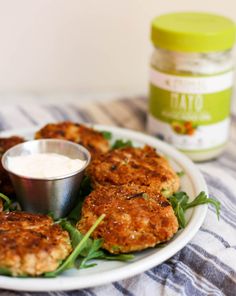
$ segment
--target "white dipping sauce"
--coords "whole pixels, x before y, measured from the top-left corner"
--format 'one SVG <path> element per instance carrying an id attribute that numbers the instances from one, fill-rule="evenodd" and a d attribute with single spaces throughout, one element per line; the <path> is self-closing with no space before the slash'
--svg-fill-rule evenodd
<path id="1" fill-rule="evenodd" d="M 85 166 L 86 161 L 78 159 L 72 159 L 66 156 L 54 153 L 42 153 L 38 154 L 26 155 L 10 157 L 7 158 L 9 170 L 16 174 L 22 175 L 27 177 L 42 178 L 50 178 L 57 177 L 73 173 L 79 170 Z"/>

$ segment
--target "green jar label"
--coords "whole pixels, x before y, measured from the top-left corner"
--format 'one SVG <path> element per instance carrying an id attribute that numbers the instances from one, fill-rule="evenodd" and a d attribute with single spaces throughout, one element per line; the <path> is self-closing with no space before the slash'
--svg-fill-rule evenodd
<path id="1" fill-rule="evenodd" d="M 155 69 L 151 69 L 151 75 L 149 109 L 149 117 L 148 128 L 149 132 L 158 136 L 173 144 L 180 149 L 192 151 L 197 150 L 199 151 L 213 148 L 221 145 L 226 142 L 228 135 L 229 123 L 230 103 L 233 81 L 233 72 L 231 71 L 221 74 L 213 76 L 178 76 L 160 72 Z"/>

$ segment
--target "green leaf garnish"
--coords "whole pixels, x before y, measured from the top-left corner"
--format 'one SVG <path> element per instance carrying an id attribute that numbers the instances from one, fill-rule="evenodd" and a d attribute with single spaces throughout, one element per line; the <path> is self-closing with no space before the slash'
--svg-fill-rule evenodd
<path id="1" fill-rule="evenodd" d="M 68 220 L 71 221 L 75 223 L 79 220 L 81 216 L 81 212 L 84 200 L 84 197 L 79 197 L 79 202 L 77 204 L 72 210 L 67 217 Z"/>
<path id="2" fill-rule="evenodd" d="M 85 175 L 82 180 L 80 186 L 79 197 L 84 197 L 90 194 L 92 190 L 91 180 L 89 176 L 87 175 Z"/>
<path id="3" fill-rule="evenodd" d="M 0 193 L 0 198 L 4 200 L 3 210 L 5 211 L 9 211 L 12 204 L 12 201 L 7 196 L 2 193 Z"/>
<path id="4" fill-rule="evenodd" d="M 101 132 L 103 136 L 106 140 L 111 140 L 112 138 L 112 133 L 108 131 L 101 131 Z"/>
<path id="5" fill-rule="evenodd" d="M 120 246 L 118 245 L 114 245 L 110 248 L 114 251 L 119 251 L 120 250 Z"/>
<path id="6" fill-rule="evenodd" d="M 103 255 L 96 259 L 114 260 L 119 261 L 129 261 L 133 259 L 134 257 L 134 255 L 132 254 L 110 254 L 106 252 L 103 249 Z"/>
<path id="7" fill-rule="evenodd" d="M 67 218 L 68 220 L 73 222 L 75 223 L 80 219 L 81 215 L 81 211 L 85 197 L 89 195 L 90 194 L 92 190 L 91 181 L 90 177 L 86 175 L 82 180 L 80 186 L 80 188 L 78 196 L 78 202 L 77 204 L 68 215 Z"/>
<path id="8" fill-rule="evenodd" d="M 86 268 L 91 267 L 96 265 L 95 263 L 91 264 L 87 264 L 87 262 L 93 259 L 102 259 L 111 260 L 126 261 L 130 260 L 134 258 L 134 256 L 130 254 L 124 254 L 118 255 L 114 254 L 110 254 L 104 250 L 100 249 L 103 243 L 103 239 L 96 239 L 94 240 L 90 238 L 88 238 L 81 251 L 79 255 L 79 264 L 75 265 L 79 268 Z M 83 238 L 83 235 L 79 232 L 77 228 L 75 228 L 72 224 L 67 221 L 63 221 L 61 224 L 63 228 L 69 232 L 71 238 L 71 242 L 74 249 Z"/>
<path id="9" fill-rule="evenodd" d="M 75 262 L 77 258 L 81 252 L 84 248 L 89 237 L 96 228 L 105 217 L 105 216 L 103 213 L 95 222 L 89 230 L 82 238 L 74 249 L 73 251 L 61 265 L 54 271 L 45 273 L 44 275 L 47 277 L 54 277 L 58 275 L 64 271 L 75 266 Z"/>
<path id="10" fill-rule="evenodd" d="M 89 260 L 96 259 L 102 256 L 103 255 L 103 251 L 100 249 L 103 243 L 103 240 L 101 239 L 97 239 L 95 240 L 91 240 L 90 242 L 83 251 L 83 255 L 84 257 L 80 263 L 79 268 L 86 268 L 91 267 L 91 264 L 88 265 L 87 263 Z M 97 264 L 93 263 L 92 266 L 94 266 Z"/>
<path id="11" fill-rule="evenodd" d="M 220 202 L 214 199 L 210 198 L 208 198 L 205 192 L 200 192 L 200 194 L 191 202 L 186 205 L 186 209 L 197 206 L 198 205 L 204 204 L 208 203 L 213 205 L 214 206 L 216 210 L 217 217 L 219 220 L 220 214 L 220 209 L 221 205 Z"/>
<path id="12" fill-rule="evenodd" d="M 25 273 L 22 273 L 17 275 L 13 275 L 11 270 L 5 267 L 0 267 L 0 275 L 8 276 L 12 276 L 13 278 L 13 276 L 19 278 L 26 278 L 31 277 L 31 276 Z"/>
<path id="13" fill-rule="evenodd" d="M 161 192 L 163 196 L 167 198 L 171 196 L 172 192 L 168 189 L 162 189 Z"/>
<path id="14" fill-rule="evenodd" d="M 176 217 L 177 217 L 180 228 L 185 228 L 186 224 L 186 221 L 184 213 L 185 206 L 187 203 L 189 198 L 187 194 L 184 192 L 177 192 L 172 195 L 168 197 L 167 197 L 171 204 L 174 210 Z"/>
<path id="15" fill-rule="evenodd" d="M 129 147 L 133 147 L 132 141 L 128 140 L 126 141 L 121 139 L 117 139 L 119 140 L 116 140 L 112 146 L 113 147 L 110 149 L 114 150 L 112 149 L 117 149 Z"/>
<path id="16" fill-rule="evenodd" d="M 177 176 L 181 177 L 185 175 L 185 172 L 183 171 L 178 171 L 180 172 L 176 172 Z"/>
<path id="17" fill-rule="evenodd" d="M 1 275 L 12 276 L 12 272 L 7 268 L 1 267 L 0 269 L 0 273 Z"/>
<path id="18" fill-rule="evenodd" d="M 64 229 L 69 232 L 70 237 L 72 246 L 74 249 L 82 239 L 83 237 L 83 236 L 78 230 L 78 229 L 69 222 L 66 220 L 65 220 L 60 223 L 63 228 Z M 90 239 L 89 237 L 88 242 Z"/>
<path id="19" fill-rule="evenodd" d="M 215 206 L 216 212 L 218 218 L 219 220 L 220 210 L 220 203 L 212 198 L 208 198 L 205 192 L 200 192 L 198 196 L 191 202 L 187 202 L 189 201 L 189 197 L 186 192 L 177 192 L 172 195 L 168 197 L 167 197 L 171 204 L 174 210 L 176 216 L 178 220 L 179 226 L 181 228 L 185 228 L 186 224 L 185 213 L 187 209 L 203 204 L 205 204 L 209 203 Z"/>

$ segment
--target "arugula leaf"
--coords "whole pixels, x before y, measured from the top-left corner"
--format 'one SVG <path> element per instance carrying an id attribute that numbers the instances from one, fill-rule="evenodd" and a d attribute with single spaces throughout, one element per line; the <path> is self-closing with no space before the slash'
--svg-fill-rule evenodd
<path id="1" fill-rule="evenodd" d="M 134 256 L 129 254 L 120 254 L 118 255 L 114 254 L 110 254 L 104 250 L 100 249 L 103 243 L 103 239 L 96 239 L 94 240 L 90 238 L 89 237 L 79 255 L 81 257 L 79 261 L 78 268 L 86 268 L 91 267 L 97 265 L 95 264 L 87 264 L 87 262 L 93 259 L 102 259 L 111 260 L 126 261 L 130 260 L 134 258 Z M 83 236 L 72 224 L 67 221 L 62 221 L 61 225 L 64 229 L 68 231 L 70 235 L 73 248 L 82 240 Z"/>
<path id="2" fill-rule="evenodd" d="M 9 211 L 12 204 L 12 201 L 7 196 L 2 193 L 0 193 L 0 198 L 4 200 L 3 210 L 5 211 Z"/>
<path id="3" fill-rule="evenodd" d="M 77 204 L 68 215 L 67 218 L 67 219 L 71 221 L 76 222 L 80 219 L 81 215 L 81 211 L 82 207 L 85 197 L 91 193 L 92 189 L 90 177 L 86 175 L 82 180 L 80 186 L 80 190 L 78 196 L 78 202 Z"/>
<path id="4" fill-rule="evenodd" d="M 220 202 L 214 199 L 210 198 L 208 198 L 205 192 L 200 192 L 200 194 L 191 202 L 186 205 L 186 209 L 197 206 L 197 205 L 209 203 L 213 205 L 214 206 L 216 210 L 217 217 L 219 220 L 220 214 L 220 209 L 221 205 Z"/>
<path id="5" fill-rule="evenodd" d="M 85 175 L 82 180 L 80 186 L 79 196 L 81 197 L 81 196 L 83 197 L 89 195 L 92 190 L 91 180 L 89 176 L 87 175 Z"/>
<path id="6" fill-rule="evenodd" d="M 112 136 L 112 133 L 108 131 L 101 131 L 101 132 L 103 136 L 106 140 L 111 140 Z"/>
<path id="7" fill-rule="evenodd" d="M 161 192 L 163 196 L 167 198 L 171 196 L 172 194 L 172 192 L 168 189 L 162 189 Z"/>
<path id="8" fill-rule="evenodd" d="M 177 176 L 181 177 L 185 175 L 185 172 L 183 171 L 178 171 L 180 172 L 176 172 Z"/>
<path id="9" fill-rule="evenodd" d="M 134 257 L 134 255 L 132 254 L 110 254 L 103 250 L 102 249 L 103 255 L 96 259 L 114 260 L 119 261 L 129 261 L 133 259 Z"/>
<path id="10" fill-rule="evenodd" d="M 189 199 L 189 197 L 186 192 L 177 192 L 172 195 L 168 197 L 167 195 L 167 197 L 171 204 L 174 210 L 176 216 L 178 220 L 179 226 L 181 228 L 185 228 L 186 224 L 185 214 L 186 210 L 192 207 L 194 207 L 198 205 L 209 203 L 215 206 L 218 219 L 219 219 L 220 209 L 220 203 L 212 198 L 208 198 L 205 192 L 200 192 L 198 196 L 191 202 L 188 203 Z"/>
<path id="11" fill-rule="evenodd" d="M 130 254 L 111 254 L 107 252 L 104 250 L 100 249 L 103 243 L 103 240 L 101 239 L 98 239 L 91 241 L 91 247 L 83 250 L 83 254 L 81 253 L 82 256 L 85 256 L 83 260 L 81 262 L 79 266 L 79 268 L 86 268 L 91 267 L 96 265 L 95 263 L 91 264 L 87 264 L 88 261 L 92 259 L 102 259 L 114 261 L 128 261 L 134 258 L 134 255 Z M 87 255 L 86 253 L 87 251 Z"/>
<path id="12" fill-rule="evenodd" d="M 17 275 L 13 275 L 11 270 L 6 267 L 0 267 L 0 275 L 8 276 L 12 276 L 13 278 L 13 276 L 19 278 L 25 278 L 32 277 L 26 273 L 22 273 Z"/>
<path id="13" fill-rule="evenodd" d="M 66 220 L 62 220 L 60 224 L 61 224 L 62 228 L 69 232 L 70 237 L 72 246 L 73 248 L 74 249 L 82 239 L 83 237 L 83 235 L 78 231 L 76 227 L 71 224 L 71 223 Z M 89 239 L 90 241 L 90 237 L 87 242 L 88 243 Z"/>
<path id="14" fill-rule="evenodd" d="M 186 224 L 185 213 L 185 207 L 187 203 L 189 198 L 187 194 L 184 192 L 178 192 L 168 197 L 169 202 L 170 201 L 175 213 L 176 217 L 177 217 L 180 228 L 185 228 Z"/>
<path id="15" fill-rule="evenodd" d="M 54 271 L 45 273 L 44 275 L 47 277 L 54 277 L 58 275 L 64 271 L 74 266 L 75 266 L 75 262 L 77 258 L 83 249 L 87 242 L 89 238 L 89 237 L 96 228 L 105 217 L 105 216 L 103 213 L 95 222 L 89 230 L 82 238 L 78 243 L 74 249 L 73 251 L 61 265 Z"/>
<path id="16" fill-rule="evenodd" d="M 84 256 L 84 257 L 80 263 L 79 268 L 86 268 L 91 267 L 96 265 L 95 263 L 93 264 L 87 264 L 88 261 L 94 259 L 101 257 L 103 255 L 103 251 L 101 250 L 100 249 L 103 243 L 103 240 L 101 239 L 97 239 L 92 241 L 90 241 L 90 245 L 86 245 L 88 246 L 83 250 L 83 254 L 80 255 Z"/>
<path id="17" fill-rule="evenodd" d="M 1 275 L 12 276 L 12 272 L 7 268 L 3 267 L 0 268 L 0 273 Z"/>
<path id="18" fill-rule="evenodd" d="M 75 223 L 79 220 L 81 216 L 81 212 L 83 204 L 85 197 L 79 197 L 79 202 L 77 204 L 72 210 L 67 217 L 67 219 Z"/>
<path id="19" fill-rule="evenodd" d="M 60 222 L 60 219 L 56 219 L 53 211 L 51 211 L 47 213 L 48 216 L 52 218 L 52 220 L 57 222 L 57 224 L 59 220 Z"/>
<path id="20" fill-rule="evenodd" d="M 112 146 L 111 150 L 112 148 L 112 150 L 117 149 L 129 147 L 133 147 L 132 141 L 128 140 L 126 141 L 122 139 L 117 139 L 119 140 L 116 140 Z"/>

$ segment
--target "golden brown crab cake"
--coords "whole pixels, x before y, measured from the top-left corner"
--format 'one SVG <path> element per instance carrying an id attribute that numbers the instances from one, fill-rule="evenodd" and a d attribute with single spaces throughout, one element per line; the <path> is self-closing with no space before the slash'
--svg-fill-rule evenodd
<path id="1" fill-rule="evenodd" d="M 12 137 L 8 137 L 0 138 L 0 156 L 2 156 L 7 150 L 16 145 L 24 142 L 25 140 L 24 138 L 17 136 L 10 136 Z"/>
<path id="2" fill-rule="evenodd" d="M 15 196 L 15 192 L 9 176 L 8 175 L 8 174 L 3 167 L 1 161 L 1 157 L 0 160 L 0 192 L 8 196 L 9 197 L 13 197 Z"/>
<path id="3" fill-rule="evenodd" d="M 54 271 L 65 258 L 69 255 L 72 250 L 70 239 L 68 233 L 61 228 L 58 224 L 54 224 L 53 220 L 49 217 L 45 215 L 33 214 L 22 212 L 10 212 L 6 213 L 0 213 L 0 268 L 6 269 L 14 276 L 25 275 L 38 276 L 46 272 Z"/>
<path id="4" fill-rule="evenodd" d="M 52 225 L 53 221 L 51 217 L 46 215 L 38 214 L 34 214 L 26 212 L 16 211 L 12 211 L 14 212 L 8 212 L 4 213 L 4 214 L 0 213 L 0 230 L 22 229 L 30 229 L 34 230 L 35 229 L 39 229 L 42 227 L 48 227 Z"/>
<path id="5" fill-rule="evenodd" d="M 11 197 L 15 195 L 13 186 L 8 175 L 8 174 L 2 166 L 1 159 L 2 156 L 7 150 L 16 145 L 24 142 L 25 140 L 24 138 L 17 136 L 11 136 L 13 137 L 0 138 L 0 192 L 3 193 L 8 196 Z"/>
<path id="6" fill-rule="evenodd" d="M 63 122 L 54 124 L 48 124 L 38 131 L 35 135 L 35 139 L 50 138 L 65 139 L 82 145 L 88 149 L 92 153 L 93 157 L 96 153 L 103 153 L 109 151 L 109 143 L 104 137 L 102 133 L 93 129 L 77 123 L 67 122 Z"/>
<path id="7" fill-rule="evenodd" d="M 4 207 L 3 206 L 3 201 L 0 197 L 0 212 L 2 212 Z"/>
<path id="8" fill-rule="evenodd" d="M 178 222 L 172 207 L 166 198 L 159 193 L 154 191 L 148 187 L 131 185 L 125 185 L 123 186 L 100 186 L 87 196 L 83 205 L 82 210 L 81 220 L 77 223 L 77 227 L 82 233 L 86 233 L 100 215 L 104 214 L 106 215 L 104 219 L 92 234 L 92 238 L 102 238 L 104 242 L 102 247 L 112 253 L 124 253 L 143 250 L 169 240 L 178 230 Z"/>
<path id="9" fill-rule="evenodd" d="M 112 150 L 93 159 L 87 171 L 91 179 L 93 187 L 100 185 L 106 186 L 107 185 L 112 185 L 135 184 L 143 186 L 149 186 L 160 191 L 164 189 L 169 191 L 170 194 L 178 190 L 180 183 L 179 178 L 172 168 L 167 160 L 156 152 L 155 149 L 149 146 L 141 148 L 130 147 Z"/>

